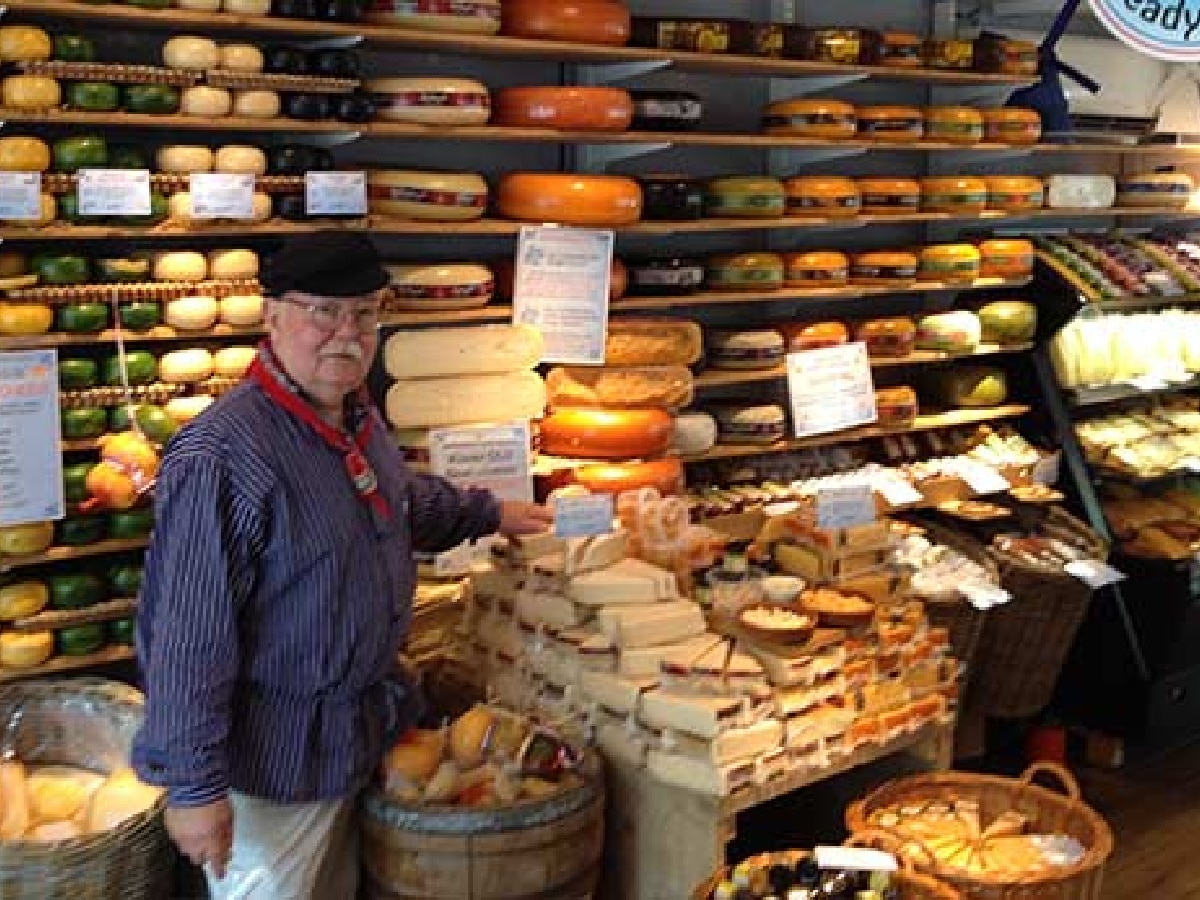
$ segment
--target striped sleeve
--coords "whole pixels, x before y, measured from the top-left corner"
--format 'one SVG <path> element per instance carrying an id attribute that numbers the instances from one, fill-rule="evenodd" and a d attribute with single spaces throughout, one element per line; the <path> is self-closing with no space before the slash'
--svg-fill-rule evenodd
<path id="1" fill-rule="evenodd" d="M 410 482 L 412 537 L 414 548 L 426 552 L 440 552 L 450 550 L 465 541 L 477 539 L 493 533 L 500 527 L 500 506 L 490 492 L 482 489 L 460 489 L 441 477 L 420 473 L 413 473 Z"/>
<path id="2" fill-rule="evenodd" d="M 167 787 L 169 800 L 174 805 L 200 805 L 220 798 L 229 790 L 226 752 L 239 659 L 237 612 L 253 584 L 253 536 L 259 528 L 245 503 L 236 501 L 226 465 L 213 453 L 187 452 L 166 458 L 157 483 L 156 527 L 147 559 L 138 626 L 138 648 L 146 689 L 146 719 L 134 747 L 133 761 L 140 776 L 147 782 Z"/>

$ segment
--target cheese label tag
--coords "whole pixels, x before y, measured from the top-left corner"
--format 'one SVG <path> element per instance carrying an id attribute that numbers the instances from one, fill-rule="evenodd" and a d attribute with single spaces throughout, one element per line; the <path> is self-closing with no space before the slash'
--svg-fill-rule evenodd
<path id="1" fill-rule="evenodd" d="M 1010 482 L 1006 479 L 993 467 L 980 462 L 964 460 L 962 465 L 956 466 L 954 474 L 958 475 L 976 495 L 984 495 L 998 493 L 1008 490 L 1011 486 Z"/>
<path id="2" fill-rule="evenodd" d="M 887 852 L 869 848 L 832 846 L 818 846 L 815 850 L 816 864 L 821 869 L 868 872 L 895 872 L 899 870 L 899 865 L 895 856 Z"/>
<path id="3" fill-rule="evenodd" d="M 1065 571 L 1094 589 L 1098 589 L 1125 580 L 1127 575 L 1107 564 L 1096 560 L 1077 560 L 1064 566 Z"/>
<path id="4" fill-rule="evenodd" d="M 891 506 L 897 507 L 919 503 L 924 500 L 924 496 L 909 483 L 901 480 L 889 478 L 883 478 L 874 486 Z"/>
<path id="5" fill-rule="evenodd" d="M 463 488 L 487 488 L 499 499 L 529 501 L 533 499 L 530 457 L 530 434 L 528 420 L 501 424 L 432 429 L 429 433 L 430 463 L 432 472 Z"/>
<path id="6" fill-rule="evenodd" d="M 0 172 L 0 219 L 15 221 L 36 221 L 41 219 L 41 195 L 42 175 L 36 172 L 7 172 Z"/>
<path id="7" fill-rule="evenodd" d="M 553 502 L 555 536 L 561 538 L 575 538 L 609 534 L 613 531 L 614 505 L 612 496 L 607 494 L 578 496 L 566 495 L 556 497 Z"/>
<path id="8" fill-rule="evenodd" d="M 868 485 L 849 485 L 851 486 L 828 487 L 819 489 L 816 496 L 817 523 L 819 528 L 829 530 L 845 529 L 875 522 L 877 513 L 873 489 Z"/>
<path id="9" fill-rule="evenodd" d="M 878 421 L 871 367 L 865 343 L 857 342 L 848 344 L 793 353 L 787 356 L 787 374 L 794 435 L 799 438 L 835 432 Z"/>
<path id="10" fill-rule="evenodd" d="M 6 526 L 61 519 L 65 514 L 62 482 L 62 455 L 60 443 L 59 395 L 57 352 L 53 349 L 38 349 L 0 353 L 0 525 Z"/>
<path id="11" fill-rule="evenodd" d="M 255 176 L 251 174 L 198 173 L 189 175 L 189 189 L 192 217 L 198 219 L 224 219 L 247 220 L 254 218 L 254 202 Z"/>
<path id="12" fill-rule="evenodd" d="M 79 213 L 82 217 L 115 215 L 128 216 L 142 216 L 151 214 L 150 171 L 143 169 L 81 169 L 78 174 L 78 184 L 77 188 Z"/>
<path id="13" fill-rule="evenodd" d="M 305 210 L 307 215 L 356 216 L 365 216 L 368 211 L 366 173 L 362 171 L 333 171 L 319 172 L 311 171 L 305 173 Z"/>

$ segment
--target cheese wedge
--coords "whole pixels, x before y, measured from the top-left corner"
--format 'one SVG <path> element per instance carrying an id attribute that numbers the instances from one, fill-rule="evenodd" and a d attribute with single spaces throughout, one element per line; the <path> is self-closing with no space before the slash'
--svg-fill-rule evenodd
<path id="1" fill-rule="evenodd" d="M 516 596 L 514 606 L 515 615 L 521 621 L 535 626 L 542 625 L 556 629 L 567 629 L 581 626 L 588 618 L 587 611 L 582 609 L 566 597 L 556 594 L 523 590 Z"/>
<path id="2" fill-rule="evenodd" d="M 579 603 L 591 606 L 611 606 L 625 604 L 643 604 L 678 598 L 678 590 L 674 574 L 641 560 L 629 558 L 603 569 L 588 572 L 572 577 L 567 593 Z"/>
<path id="3" fill-rule="evenodd" d="M 657 678 L 662 670 L 663 662 L 668 658 L 690 661 L 700 656 L 723 640 L 718 636 L 707 632 L 679 643 L 637 648 L 626 648 L 620 653 L 618 661 L 618 672 L 622 675 L 635 678 Z"/>
<path id="4" fill-rule="evenodd" d="M 778 719 L 767 719 L 747 727 L 728 729 L 709 741 L 682 733 L 668 732 L 664 737 L 664 748 L 674 753 L 715 766 L 721 766 L 735 761 L 755 758 L 766 752 L 777 750 L 781 747 L 784 734 L 784 725 Z"/>
<path id="5" fill-rule="evenodd" d="M 737 790 L 753 783 L 755 775 L 755 764 L 753 760 L 716 766 L 664 751 L 650 750 L 647 755 L 647 768 L 654 777 L 663 782 L 697 793 L 719 797 L 727 796 Z"/>
<path id="6" fill-rule="evenodd" d="M 610 674 L 591 671 L 584 671 L 581 676 L 581 685 L 584 695 L 605 709 L 624 716 L 636 713 L 640 706 L 643 696 L 657 685 L 656 679 L 632 679 Z"/>
<path id="7" fill-rule="evenodd" d="M 845 680 L 838 675 L 821 681 L 814 685 L 789 687 L 777 689 L 774 696 L 775 713 L 782 718 L 787 718 L 808 710 L 836 696 L 844 694 L 847 688 Z"/>
<path id="8" fill-rule="evenodd" d="M 743 703 L 738 699 L 700 696 L 687 696 L 671 694 L 657 690 L 646 694 L 641 703 L 639 715 L 641 722 L 649 727 L 668 729 L 711 740 L 730 728 L 737 727 Z"/>
<path id="9" fill-rule="evenodd" d="M 704 617 L 698 605 L 689 601 L 670 601 L 649 605 L 625 606 L 612 606 L 601 608 L 597 616 L 601 630 L 610 637 L 621 650 L 673 643 L 704 633 L 707 629 Z"/>
<path id="10" fill-rule="evenodd" d="M 811 684 L 824 673 L 840 669 L 845 663 L 845 651 L 839 647 L 830 649 L 818 654 L 806 654 L 794 656 L 784 656 L 757 646 L 750 646 L 750 651 L 763 668 L 765 674 L 770 683 L 780 687 L 786 687 Z"/>

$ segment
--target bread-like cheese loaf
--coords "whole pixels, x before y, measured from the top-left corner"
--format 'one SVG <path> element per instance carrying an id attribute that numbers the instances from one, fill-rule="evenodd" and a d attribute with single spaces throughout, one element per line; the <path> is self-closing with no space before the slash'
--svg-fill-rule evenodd
<path id="1" fill-rule="evenodd" d="M 532 369 L 540 360 L 544 349 L 541 331 L 527 325 L 482 325 L 462 328 L 435 328 L 394 332 L 387 340 L 384 350 L 384 366 L 391 378 L 402 379 L 463 375 L 499 374 Z"/>
<path id="2" fill-rule="evenodd" d="M 680 366 L 640 367 L 607 367 L 556 367 L 547 374 L 547 388 L 551 407 L 596 407 L 643 409 L 678 409 L 693 402 L 694 382 L 690 369 Z M 626 457 L 640 454 L 630 453 Z"/>
<path id="3" fill-rule="evenodd" d="M 684 319 L 648 318 L 613 318 L 608 324 L 605 353 L 605 365 L 629 367 L 648 366 L 690 366 L 699 360 L 703 351 L 703 331 L 698 323 Z"/>
<path id="4" fill-rule="evenodd" d="M 541 378 L 534 372 L 519 372 L 510 374 L 406 379 L 395 382 L 388 390 L 385 403 L 388 419 L 395 428 L 429 428 L 477 423 L 539 418 L 544 411 L 546 398 L 544 385 Z"/>

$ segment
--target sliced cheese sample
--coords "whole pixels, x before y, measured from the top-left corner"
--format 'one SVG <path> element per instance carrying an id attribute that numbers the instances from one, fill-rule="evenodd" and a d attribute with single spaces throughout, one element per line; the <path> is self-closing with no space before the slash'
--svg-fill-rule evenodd
<path id="1" fill-rule="evenodd" d="M 479 375 L 515 372 L 532 368 L 540 361 L 544 347 L 541 331 L 527 325 L 483 325 L 463 328 L 435 328 L 394 332 L 387 340 L 384 350 L 384 367 L 390 376 L 399 379 L 460 375 Z M 486 416 L 478 421 L 488 421 Z"/>
<path id="2" fill-rule="evenodd" d="M 653 603 L 677 598 L 679 594 L 674 574 L 638 559 L 628 558 L 611 567 L 574 576 L 569 583 L 568 594 L 574 601 L 589 606 L 610 606 Z"/>
<path id="3" fill-rule="evenodd" d="M 615 606 L 602 607 L 597 614 L 597 620 L 602 631 L 621 649 L 642 647 L 679 642 L 703 633 L 706 629 L 705 620 L 699 606 L 689 601 L 666 601 L 647 605 Z"/>
<path id="4" fill-rule="evenodd" d="M 709 633 L 704 633 L 680 642 L 640 648 L 625 648 L 618 656 L 618 674 L 632 678 L 659 678 L 664 660 L 674 658 L 695 659 L 704 655 L 716 645 L 724 642 L 719 636 Z"/>
<path id="5" fill-rule="evenodd" d="M 581 676 L 581 687 L 587 697 L 606 709 L 619 714 L 626 715 L 636 713 L 643 695 L 655 687 L 657 681 L 653 678 L 629 678 L 605 673 L 584 671 Z"/>
<path id="6" fill-rule="evenodd" d="M 714 766 L 721 766 L 737 761 L 755 757 L 781 747 L 784 734 L 784 725 L 778 719 L 768 719 L 745 727 L 728 729 L 709 741 L 682 733 L 669 732 L 663 743 L 670 748 L 670 752 Z"/>
<path id="7" fill-rule="evenodd" d="M 743 702 L 737 698 L 677 695 L 655 690 L 644 697 L 640 706 L 639 717 L 644 724 L 654 728 L 670 729 L 711 741 L 723 732 L 738 725 Z"/>
<path id="8" fill-rule="evenodd" d="M 526 590 L 517 595 L 514 605 L 514 613 L 519 621 L 535 627 L 540 625 L 556 629 L 564 629 L 577 627 L 587 621 L 588 613 L 568 598 L 557 594 L 537 592 Z"/>
<path id="9" fill-rule="evenodd" d="M 756 770 L 754 761 L 739 761 L 721 766 L 717 766 L 675 753 L 650 749 L 647 755 L 647 768 L 651 775 L 662 782 L 698 793 L 718 797 L 726 796 L 753 783 Z"/>
<path id="10" fill-rule="evenodd" d="M 540 418 L 544 410 L 546 401 L 545 388 L 541 378 L 532 371 L 508 374 L 408 379 L 397 381 L 388 389 L 385 404 L 389 421 L 395 428 L 428 428 L 485 422 Z"/>

